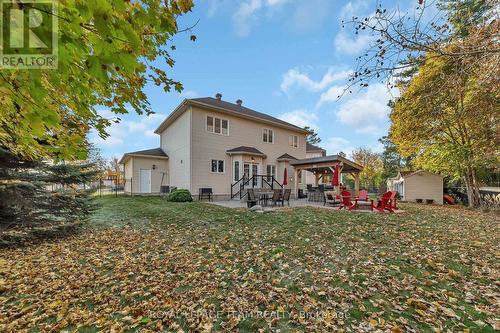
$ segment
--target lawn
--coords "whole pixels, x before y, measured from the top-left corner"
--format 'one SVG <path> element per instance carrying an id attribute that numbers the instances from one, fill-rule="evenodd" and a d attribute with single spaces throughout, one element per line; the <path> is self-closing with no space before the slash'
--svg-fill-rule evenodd
<path id="1" fill-rule="evenodd" d="M 466 332 L 492 332 L 500 326 L 499 303 L 499 225 L 497 215 L 457 208 L 406 205 L 402 214 L 363 214 L 308 208 L 287 209 L 264 214 L 229 209 L 201 203 L 169 203 L 158 197 L 107 197 L 98 200 L 102 206 L 82 232 L 64 239 L 48 241 L 28 247 L 2 249 L 0 257 L 0 331 L 13 332 L 25 331 L 132 332 L 208 332 L 213 331 L 266 332 L 387 331 L 394 332 L 433 331 Z"/>

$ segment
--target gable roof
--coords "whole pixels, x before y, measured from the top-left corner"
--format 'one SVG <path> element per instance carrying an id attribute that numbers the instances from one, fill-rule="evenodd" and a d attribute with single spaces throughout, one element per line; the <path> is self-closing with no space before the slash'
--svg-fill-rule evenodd
<path id="1" fill-rule="evenodd" d="M 284 153 L 284 154 L 278 157 L 277 160 L 297 160 L 297 158 L 293 157 L 294 156 L 287 154 L 289 153 Z"/>
<path id="2" fill-rule="evenodd" d="M 119 161 L 120 164 L 124 164 L 129 158 L 133 156 L 142 157 L 158 158 L 163 159 L 168 159 L 168 155 L 160 148 L 152 148 L 154 149 L 150 149 L 138 151 L 133 152 L 125 153 Z"/>
<path id="3" fill-rule="evenodd" d="M 254 155 L 263 156 L 265 157 L 266 155 L 254 147 L 244 146 L 238 146 L 240 147 L 233 148 L 226 151 L 226 153 L 231 154 L 243 154 Z"/>
<path id="4" fill-rule="evenodd" d="M 264 113 L 259 112 L 241 105 L 236 104 L 210 97 L 185 99 L 162 123 L 155 131 L 156 134 L 159 134 L 179 116 L 187 109 L 187 106 L 195 106 L 207 108 L 244 118 L 251 119 L 300 132 L 306 134 L 310 132 L 297 126 Z"/>
<path id="5" fill-rule="evenodd" d="M 312 144 L 308 142 L 306 142 L 306 152 L 315 151 L 324 151 L 326 150 L 318 146 Z"/>

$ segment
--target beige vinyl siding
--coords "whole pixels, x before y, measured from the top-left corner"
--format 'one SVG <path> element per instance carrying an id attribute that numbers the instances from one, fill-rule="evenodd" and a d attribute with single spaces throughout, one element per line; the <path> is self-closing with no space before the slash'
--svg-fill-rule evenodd
<path id="1" fill-rule="evenodd" d="M 169 158 L 169 177 L 170 185 L 180 188 L 191 189 L 191 183 L 190 173 L 191 167 L 191 133 L 191 110 L 187 110 L 160 134 L 161 147 Z"/>
<path id="2" fill-rule="evenodd" d="M 140 157 L 132 156 L 125 166 L 126 168 L 129 163 L 132 165 L 133 174 L 132 172 L 132 193 L 136 194 L 140 193 L 140 169 L 151 169 L 151 193 L 159 193 L 161 185 L 169 185 L 168 168 L 169 164 L 167 159 L 160 159 L 144 157 Z M 162 178 L 162 174 L 164 174 L 163 179 L 163 183 L 161 184 Z M 155 169 L 153 171 L 153 164 L 155 165 Z M 130 189 L 127 191 L 130 192 Z"/>
<path id="3" fill-rule="evenodd" d="M 124 173 L 125 183 L 124 190 L 126 193 L 130 193 L 132 189 L 132 184 L 131 180 L 133 175 L 133 159 L 131 158 L 125 163 L 124 168 Z"/>
<path id="4" fill-rule="evenodd" d="M 268 156 L 265 160 L 254 156 L 255 161 L 259 163 L 259 174 L 265 174 L 267 164 L 275 164 L 278 179 L 281 183 L 283 175 L 283 163 L 275 160 L 283 154 L 287 153 L 299 159 L 306 158 L 305 134 L 277 127 L 271 125 L 199 108 L 191 107 L 192 117 L 192 161 L 191 192 L 196 195 L 200 187 L 211 187 L 215 194 L 230 194 L 230 186 L 233 181 L 233 160 L 242 157 L 227 155 L 226 150 L 241 146 L 253 146 Z M 218 116 L 229 121 L 228 136 L 210 133 L 206 131 L 206 115 Z M 225 160 L 225 173 L 221 174 L 211 173 L 211 159 Z M 262 141 L 263 128 L 274 130 L 274 142 L 269 144 Z M 299 139 L 299 148 L 289 147 L 289 135 L 297 135 Z M 288 167 L 288 176 L 293 178 L 293 168 Z M 244 160 L 250 160 L 252 156 L 244 155 Z M 243 166 L 241 163 L 239 171 L 242 175 Z M 173 168 L 172 162 L 170 163 L 171 171 Z"/>
<path id="5" fill-rule="evenodd" d="M 433 199 L 435 203 L 439 204 L 443 204 L 443 179 L 441 176 L 426 172 L 418 172 L 404 178 L 404 200 L 409 201 L 414 201 L 417 199 L 423 199 L 424 201 L 427 199 Z"/>

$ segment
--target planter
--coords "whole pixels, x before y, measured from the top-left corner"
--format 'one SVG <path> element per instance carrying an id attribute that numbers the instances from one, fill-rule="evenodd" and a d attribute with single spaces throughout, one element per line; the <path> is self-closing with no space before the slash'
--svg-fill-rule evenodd
<path id="1" fill-rule="evenodd" d="M 422 203 L 423 201 L 423 199 L 416 199 L 417 204 L 418 203 Z"/>
<path id="2" fill-rule="evenodd" d="M 426 204 L 433 204 L 434 202 L 434 200 L 432 199 L 426 199 Z"/>

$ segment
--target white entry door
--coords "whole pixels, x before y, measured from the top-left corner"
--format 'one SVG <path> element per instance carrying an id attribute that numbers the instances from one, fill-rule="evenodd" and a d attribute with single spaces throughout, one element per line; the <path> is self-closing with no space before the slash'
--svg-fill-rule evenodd
<path id="1" fill-rule="evenodd" d="M 140 193 L 151 193 L 151 169 L 140 169 Z"/>

